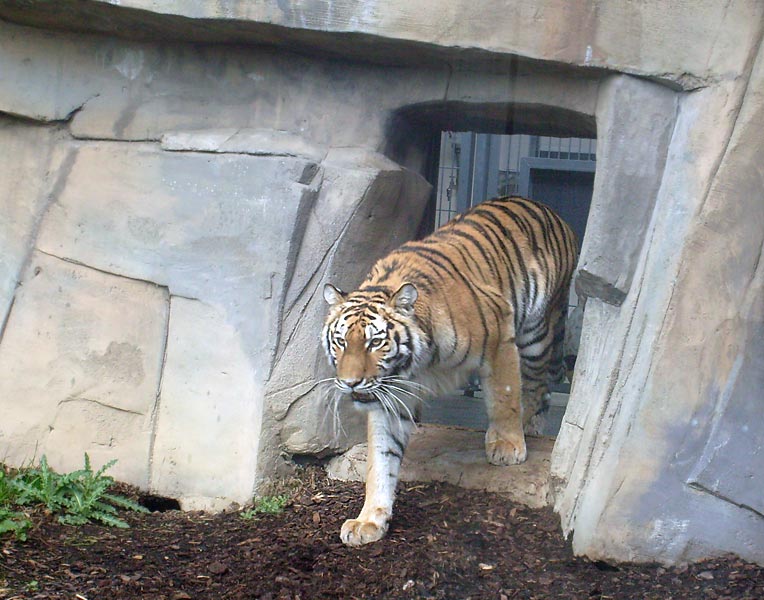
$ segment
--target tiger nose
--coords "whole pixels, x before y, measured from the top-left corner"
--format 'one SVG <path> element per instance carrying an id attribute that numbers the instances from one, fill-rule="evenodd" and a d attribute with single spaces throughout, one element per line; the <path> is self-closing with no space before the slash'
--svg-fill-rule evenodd
<path id="1" fill-rule="evenodd" d="M 356 378 L 354 379 L 341 379 L 342 383 L 351 389 L 355 389 L 354 388 L 362 383 L 363 379 Z"/>

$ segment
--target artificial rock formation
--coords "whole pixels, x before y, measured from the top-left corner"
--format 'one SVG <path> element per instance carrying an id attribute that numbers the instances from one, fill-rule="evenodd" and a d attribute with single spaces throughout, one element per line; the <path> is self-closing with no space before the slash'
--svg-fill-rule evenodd
<path id="1" fill-rule="evenodd" d="M 76 469 L 86 451 L 99 463 L 116 457 L 115 476 L 193 507 L 218 508 L 245 500 L 298 455 L 328 456 L 362 439 L 361 420 L 348 414 L 343 433 L 327 431 L 322 391 L 312 385 L 327 372 L 317 341 L 325 309 L 319 290 L 326 280 L 351 289 L 378 256 L 417 233 L 428 198 L 440 130 L 598 136 L 598 163 L 592 209 L 582 251 L 580 293 L 586 297 L 582 342 L 570 404 L 550 462 L 555 506 L 577 552 L 598 558 L 679 562 L 731 551 L 764 563 L 761 397 L 764 352 L 762 124 L 764 7 L 757 0 L 635 3 L 539 1 L 487 2 L 477 11 L 470 2 L 263 2 L 85 1 L 0 0 L 0 457 L 17 466 L 45 454 L 57 469 Z"/>

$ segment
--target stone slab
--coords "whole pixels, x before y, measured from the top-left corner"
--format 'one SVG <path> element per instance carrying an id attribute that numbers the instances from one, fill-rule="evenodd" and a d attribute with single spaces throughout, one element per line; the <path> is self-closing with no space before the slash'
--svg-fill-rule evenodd
<path id="1" fill-rule="evenodd" d="M 736 446 L 727 444 L 714 462 L 712 445 L 725 440 L 716 436 L 729 428 L 748 441 L 739 444 L 752 454 L 760 444 L 760 427 L 742 429 L 748 403 L 760 404 L 761 374 L 742 375 L 737 369 L 756 366 L 743 357 L 758 354 L 762 343 L 751 334 L 761 331 L 761 253 L 764 216 L 761 203 L 761 97 L 762 57 L 761 50 L 750 83 L 744 78 L 681 97 L 664 172 L 644 244 L 639 254 L 629 294 L 617 308 L 593 299 L 587 302 L 582 343 L 568 411 L 553 454 L 552 475 L 557 487 L 556 503 L 566 535 L 572 531 L 574 551 L 592 558 L 673 564 L 732 553 L 764 564 L 764 519 L 756 510 L 735 503 L 756 494 L 757 481 L 720 471 Z"/>
<path id="2" fill-rule="evenodd" d="M 109 272 L 166 286 L 172 294 L 206 301 L 224 309 L 232 326 L 239 328 L 259 378 L 266 378 L 278 336 L 278 313 L 285 283 L 302 235 L 302 221 L 313 200 L 313 190 L 299 182 L 315 164 L 303 159 L 226 154 L 165 152 L 151 144 L 105 143 L 74 143 L 75 158 L 54 202 L 41 225 L 37 245 L 41 250 Z"/>
<path id="3" fill-rule="evenodd" d="M 554 439 L 545 437 L 527 437 L 528 458 L 524 464 L 505 467 L 493 466 L 486 462 L 484 446 L 484 431 L 427 424 L 420 427 L 412 436 L 404 456 L 400 474 L 400 481 L 434 481 L 445 482 L 471 489 L 479 489 L 503 494 L 513 500 L 535 508 L 546 507 L 550 503 L 549 472 L 550 460 Z M 331 460 L 327 466 L 329 477 L 351 481 L 365 481 L 366 444 L 359 444 L 344 454 Z"/>
<path id="4" fill-rule="evenodd" d="M 96 67 L 90 44 L 82 42 L 94 36 L 86 36 L 78 42 L 77 37 L 43 32 L 0 22 L 0 111 L 27 118 L 46 122 L 66 120 L 88 100 L 97 96 L 103 88 L 104 82 L 119 77 L 118 67 L 126 57 L 128 68 L 131 60 L 110 42 L 102 45 L 104 52 L 100 54 L 101 64 Z M 115 70 L 110 72 L 109 66 L 114 66 Z"/>
<path id="5" fill-rule="evenodd" d="M 160 140 L 164 135 L 182 131 L 236 129 L 281 131 L 301 138 L 313 146 L 366 146 L 376 148 L 382 145 L 390 111 L 406 104 L 442 99 L 447 83 L 447 69 L 437 68 L 421 71 L 401 68 L 392 73 L 380 67 L 369 68 L 350 63 L 338 63 L 319 56 L 308 57 L 271 49 L 208 45 L 198 47 L 191 53 L 182 45 L 122 41 L 120 51 L 133 58 L 137 69 L 131 78 L 118 81 L 105 75 L 99 95 L 86 103 L 73 117 L 70 130 L 78 138 L 140 140 Z M 97 60 L 104 44 L 95 40 L 90 46 L 90 62 L 97 73 L 101 69 Z"/>
<path id="6" fill-rule="evenodd" d="M 155 285 L 107 274 L 36 252 L 25 273 L 0 348 L 0 455 L 7 464 L 20 467 L 46 455 L 52 467 L 61 471 L 69 471 L 82 467 L 84 453 L 88 452 L 96 468 L 113 458 L 119 461 L 109 472 L 118 479 L 144 488 L 148 485 L 149 453 L 164 345 L 168 304 L 167 290 Z"/>
<path id="7" fill-rule="evenodd" d="M 330 281 L 349 290 L 361 281 L 375 260 L 415 235 L 431 188 L 422 177 L 397 165 L 382 155 L 360 148 L 331 149 L 322 165 L 322 185 L 318 199 L 307 223 L 302 247 L 296 261 L 294 274 L 285 298 L 282 343 L 267 389 L 269 408 L 281 431 L 279 445 L 290 454 L 334 452 L 359 440 L 365 430 L 364 421 L 352 410 L 341 404 L 343 431 L 332 431 L 325 394 L 331 391 L 331 386 L 313 387 L 313 383 L 330 375 L 320 341 L 320 334 L 327 308 L 321 291 L 325 282 Z"/>
<path id="8" fill-rule="evenodd" d="M 272 156 L 301 157 L 316 161 L 322 160 L 326 154 L 326 150 L 309 143 L 304 138 L 287 132 L 262 129 L 240 129 L 231 128 L 218 130 L 186 131 L 168 132 L 161 137 L 161 147 L 166 150 L 179 151 L 195 151 L 221 153 L 230 153 Z M 302 181 L 303 184 L 311 181 Z"/>
<path id="9" fill-rule="evenodd" d="M 31 125 L 0 116 L 0 147 L 4 156 L 0 163 L 0 269 L 0 336 L 26 261 L 30 254 L 39 220 L 48 203 L 50 189 L 54 185 L 50 173 L 57 174 L 63 153 L 57 151 L 56 145 L 59 135 L 55 128 Z"/>
<path id="10" fill-rule="evenodd" d="M 729 4 L 711 0 L 688 2 L 567 2 L 563 0 L 486 0 L 478 8 L 469 0 L 429 0 L 415 3 L 393 0 L 381 5 L 363 0 L 337 0 L 332 2 L 228 1 L 183 2 L 166 0 L 63 0 L 53 3 L 42 0 L 1 0 L 0 17 L 45 27 L 98 31 L 144 38 L 277 45 L 312 54 L 321 53 L 383 63 L 454 63 L 466 60 L 483 65 L 520 56 L 590 67 L 602 67 L 656 77 L 690 89 L 714 78 L 723 78 L 738 71 L 748 49 L 756 44 L 763 15 L 761 2 L 744 0 Z"/>
<path id="11" fill-rule="evenodd" d="M 165 140 L 167 149 L 210 149 L 248 153 L 292 152 L 292 148 L 278 148 L 290 136 L 308 155 L 326 146 L 364 146 L 377 150 L 389 142 L 391 119 L 399 111 L 418 106 L 432 127 L 469 127 L 469 106 L 491 115 L 490 126 L 504 132 L 508 113 L 540 130 L 554 120 L 558 131 L 571 131 L 571 125 L 583 121 L 592 130 L 600 73 L 593 71 L 540 70 L 525 63 L 477 71 L 462 61 L 447 69 L 442 62 L 427 66 L 399 67 L 337 62 L 323 55 L 302 55 L 265 48 L 211 45 L 195 46 L 193 53 L 183 44 L 133 41 L 79 33 L 47 32 L 0 22 L 0 37 L 9 48 L 0 58 L 0 65 L 19 82 L 0 88 L 0 110 L 39 120 L 71 119 L 70 130 L 79 139 Z M 243 130 L 227 142 L 213 132 Z M 450 104 L 458 114 L 464 117 L 450 118 L 441 108 Z M 67 81 L 66 90 L 49 89 L 51 82 Z M 265 145 L 260 137 L 263 130 L 271 130 Z M 572 111 L 566 118 L 557 119 L 564 111 Z M 549 111 L 552 104 L 562 110 Z M 582 133 L 577 124 L 572 131 Z"/>
<path id="12" fill-rule="evenodd" d="M 598 131 L 597 168 L 590 214 L 581 250 L 578 268 L 601 280 L 600 289 L 595 291 L 576 282 L 576 289 L 592 294 L 597 293 L 604 301 L 620 305 L 623 301 L 623 294 L 629 291 L 640 254 L 650 226 L 674 127 L 678 95 L 654 83 L 627 76 L 612 76 L 602 83 L 598 105 L 597 126 Z M 617 152 L 613 146 L 622 144 L 629 139 L 629 152 Z M 607 283 L 616 289 L 606 290 Z"/>
<path id="13" fill-rule="evenodd" d="M 73 143 L 71 165 L 57 187 L 56 200 L 44 217 L 37 242 L 42 251 L 126 277 L 150 281 L 168 287 L 175 307 L 171 327 L 175 335 L 168 346 L 164 394 L 180 403 L 187 393 L 184 382 L 191 374 L 182 368 L 185 360 L 194 364 L 195 388 L 207 390 L 214 402 L 236 393 L 236 401 L 231 400 L 226 419 L 216 412 L 199 428 L 225 447 L 236 450 L 238 470 L 221 458 L 218 462 L 226 465 L 226 474 L 220 481 L 206 471 L 202 456 L 208 454 L 203 436 L 199 439 L 205 450 L 179 458 L 174 440 L 189 434 L 159 428 L 152 458 L 158 469 L 153 486 L 167 495 L 178 495 L 188 507 L 220 508 L 233 501 L 246 502 L 251 496 L 257 471 L 255 459 L 263 404 L 261 387 L 269 372 L 280 332 L 279 311 L 315 191 L 303 182 L 313 183 L 318 165 L 310 160 L 286 157 L 190 152 L 166 152 L 151 144 Z M 196 347 L 209 342 L 190 335 L 197 330 L 222 341 L 201 358 Z M 206 475 L 201 485 L 190 475 L 194 468 Z M 239 383 L 231 388 L 232 376 L 220 376 L 221 371 L 233 372 Z M 175 468 L 193 454 L 196 463 Z M 210 416 L 207 405 L 200 407 L 200 414 Z M 237 419 L 238 428 L 230 426 Z"/>
<path id="14" fill-rule="evenodd" d="M 151 490 L 160 495 L 179 499 L 183 510 L 220 510 L 235 502 L 241 504 L 251 501 L 257 472 L 257 449 L 262 411 L 262 391 L 256 379 L 241 333 L 233 327 L 223 311 L 201 302 L 173 296 L 171 303 L 167 351 L 160 392 L 156 432 L 152 455 Z"/>

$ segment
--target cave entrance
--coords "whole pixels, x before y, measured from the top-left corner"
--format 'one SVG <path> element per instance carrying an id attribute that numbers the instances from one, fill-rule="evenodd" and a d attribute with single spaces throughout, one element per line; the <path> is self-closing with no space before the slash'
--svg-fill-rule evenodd
<path id="1" fill-rule="evenodd" d="M 593 93 L 582 94 L 588 101 L 584 102 L 573 92 L 560 100 L 570 107 L 546 104 L 547 92 L 537 94 L 530 88 L 515 93 L 529 98 L 528 102 L 478 102 L 448 101 L 411 105 L 398 110 L 390 119 L 385 154 L 395 162 L 423 175 L 432 185 L 431 198 L 416 237 L 423 237 L 456 215 L 486 199 L 515 193 L 552 205 L 577 231 L 580 248 L 585 248 L 590 204 L 594 224 L 598 210 L 593 192 L 597 161 L 607 163 L 607 152 L 598 157 L 597 126 Z M 547 506 L 551 498 L 550 477 L 551 457 L 561 422 L 565 423 L 573 363 L 571 358 L 568 382 L 552 388 L 551 408 L 541 435 L 527 435 L 528 460 L 511 468 L 497 467 L 486 462 L 484 443 L 487 417 L 478 378 L 473 379 L 450 395 L 428 400 L 420 412 L 420 426 L 414 433 L 407 447 L 400 475 L 401 481 L 445 481 L 465 487 L 499 492 L 519 502 L 536 507 Z M 359 445 L 329 464 L 330 475 L 341 478 L 364 470 L 356 463 L 365 458 L 365 447 Z M 569 356 L 575 357 L 583 320 L 583 308 L 574 292 L 570 293 L 568 338 Z M 588 84 L 580 78 L 569 82 L 573 91 L 585 88 Z M 577 395 L 573 392 L 571 408 Z"/>
<path id="2" fill-rule="evenodd" d="M 597 81 L 585 77 L 598 75 L 591 71 L 552 73 L 540 71 L 510 78 L 505 88 L 492 95 L 512 99 L 501 102 L 480 102 L 480 95 L 489 95 L 489 87 L 455 79 L 446 92 L 459 99 L 408 105 L 392 113 L 384 153 L 395 162 L 423 175 L 433 185 L 432 200 L 419 234 L 424 235 L 437 224 L 438 197 L 447 197 L 449 166 L 440 156 L 450 152 L 447 132 L 466 132 L 474 142 L 472 155 L 479 149 L 478 135 L 543 136 L 561 139 L 526 156 L 532 197 L 544 201 L 537 193 L 555 174 L 533 178 L 533 164 L 542 166 L 548 158 L 562 162 L 562 153 L 575 154 L 573 139 L 596 139 L 594 191 L 584 229 L 575 280 L 576 301 L 586 299 L 586 310 L 581 321 L 581 340 L 568 407 L 560 407 L 564 420 L 557 436 L 528 436 L 528 461 L 508 469 L 486 464 L 481 426 L 458 418 L 450 421 L 461 428 L 426 423 L 444 419 L 440 401 L 431 401 L 423 416 L 426 425 L 412 435 L 401 470 L 402 481 L 435 480 L 499 492 L 531 506 L 545 506 L 553 499 L 571 524 L 583 489 L 598 503 L 613 492 L 595 489 L 599 480 L 592 474 L 606 452 L 618 457 L 624 438 L 615 441 L 610 431 L 629 431 L 642 401 L 631 385 L 612 385 L 636 373 L 642 382 L 653 364 L 651 349 L 645 350 L 640 364 L 634 364 L 635 344 L 641 343 L 642 332 L 632 332 L 631 345 L 625 346 L 637 308 L 644 319 L 651 300 L 629 294 L 634 282 L 639 290 L 646 266 L 656 262 L 648 255 L 653 243 L 661 252 L 672 245 L 652 237 L 661 213 L 674 198 L 676 180 L 664 176 L 672 141 L 686 133 L 677 133 L 677 94 L 657 84 L 622 75 L 608 75 Z M 523 170 L 517 166 L 514 173 L 489 173 L 483 179 L 510 187 L 517 181 L 518 193 Z M 473 405 L 461 413 L 484 414 L 483 404 L 460 389 L 456 401 Z M 456 182 L 472 191 L 483 184 L 473 171 L 459 173 Z M 459 202 L 458 188 L 451 190 L 451 202 Z M 618 375 L 628 362 L 628 375 Z M 594 460 L 591 448 L 602 450 Z M 579 182 L 585 175 L 573 175 Z M 574 310 L 584 312 L 581 304 Z"/>

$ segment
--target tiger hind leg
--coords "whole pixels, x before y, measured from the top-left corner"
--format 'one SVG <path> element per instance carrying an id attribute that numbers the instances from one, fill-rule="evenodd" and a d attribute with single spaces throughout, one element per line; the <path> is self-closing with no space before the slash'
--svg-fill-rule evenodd
<path id="1" fill-rule="evenodd" d="M 514 342 L 507 340 L 500 343 L 495 353 L 481 371 L 481 375 L 489 421 L 489 425 L 485 439 L 485 449 L 488 462 L 497 465 L 509 465 L 523 463 L 528 455 L 524 437 L 521 398 L 520 358 Z"/>
<path id="2" fill-rule="evenodd" d="M 549 391 L 549 384 L 563 381 L 565 376 L 564 354 L 563 347 L 565 332 L 565 316 L 566 302 L 558 301 L 542 320 L 531 323 L 518 337 L 518 346 L 521 358 L 521 371 L 522 375 L 524 416 L 523 423 L 525 432 L 531 434 L 541 434 L 545 428 L 551 395 Z"/>

